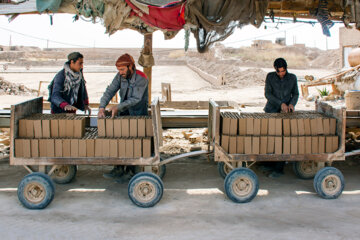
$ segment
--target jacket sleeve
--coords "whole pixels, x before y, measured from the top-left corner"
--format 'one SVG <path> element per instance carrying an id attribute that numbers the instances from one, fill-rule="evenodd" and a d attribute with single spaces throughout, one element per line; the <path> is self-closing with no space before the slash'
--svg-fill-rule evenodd
<path id="1" fill-rule="evenodd" d="M 297 80 L 297 78 L 294 74 L 294 78 L 295 84 L 294 82 L 293 87 L 291 91 L 291 99 L 289 103 L 290 105 L 291 103 L 294 107 L 296 105 L 299 97 L 299 94 Z"/>
<path id="2" fill-rule="evenodd" d="M 63 74 L 61 73 L 63 72 L 59 72 L 54 78 L 53 90 L 52 91 L 51 102 L 57 106 L 62 108 L 69 104 L 63 99 L 62 94 L 63 90 L 64 92 L 64 81 L 65 79 Z"/>
<path id="3" fill-rule="evenodd" d="M 108 86 L 107 87 L 100 101 L 100 105 L 99 108 L 105 108 L 116 93 L 120 88 L 120 81 L 119 74 L 117 74 L 114 78 L 111 84 Z"/>
<path id="4" fill-rule="evenodd" d="M 265 87 L 265 96 L 268 101 L 273 105 L 276 106 L 280 106 L 282 103 L 282 101 L 278 98 L 273 95 L 273 92 L 274 90 L 270 82 L 271 82 L 271 78 L 269 73 L 266 78 Z"/>
<path id="5" fill-rule="evenodd" d="M 136 81 L 134 86 L 133 89 L 132 95 L 128 97 L 128 99 L 118 104 L 118 110 L 121 111 L 122 111 L 131 107 L 139 103 L 141 100 L 148 86 L 148 80 L 145 78 L 140 78 L 140 79 Z"/>

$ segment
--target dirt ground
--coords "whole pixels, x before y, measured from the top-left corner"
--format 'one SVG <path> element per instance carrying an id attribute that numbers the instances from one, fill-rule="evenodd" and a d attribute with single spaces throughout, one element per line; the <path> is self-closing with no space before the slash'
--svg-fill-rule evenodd
<path id="1" fill-rule="evenodd" d="M 155 207 L 147 209 L 140 208 L 131 203 L 127 195 L 127 183 L 121 184 L 103 178 L 102 173 L 110 168 L 101 166 L 80 166 L 75 182 L 64 185 L 56 185 L 56 193 L 53 201 L 45 210 L 29 210 L 22 207 L 17 198 L 16 189 L 19 182 L 27 173 L 24 168 L 11 166 L 5 161 L 0 161 L 0 230 L 2 239 L 144 239 L 230 239 L 234 238 L 255 239 L 357 239 L 360 233 L 358 226 L 360 215 L 358 203 L 360 199 L 359 176 L 360 167 L 357 163 L 351 166 L 345 163 L 336 165 L 345 176 L 346 186 L 342 195 L 337 200 L 323 200 L 315 194 L 312 180 L 300 180 L 293 174 L 290 163 L 286 166 L 285 175 L 278 179 L 270 179 L 254 168 L 259 178 L 260 188 L 258 195 L 252 202 L 245 204 L 236 204 L 229 200 L 224 193 L 223 180 L 218 174 L 216 164 L 207 162 L 205 156 L 194 159 L 188 159 L 167 165 L 167 172 L 163 180 L 165 191 L 162 199 Z"/>

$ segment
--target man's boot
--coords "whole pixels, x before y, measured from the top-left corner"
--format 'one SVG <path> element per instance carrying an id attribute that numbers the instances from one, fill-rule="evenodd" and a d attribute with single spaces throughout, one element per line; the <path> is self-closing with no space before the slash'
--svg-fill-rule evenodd
<path id="1" fill-rule="evenodd" d="M 124 171 L 122 166 L 114 166 L 114 167 L 110 172 L 106 173 L 103 174 L 103 177 L 109 179 L 117 179 L 122 177 L 123 174 L 124 176 Z"/>

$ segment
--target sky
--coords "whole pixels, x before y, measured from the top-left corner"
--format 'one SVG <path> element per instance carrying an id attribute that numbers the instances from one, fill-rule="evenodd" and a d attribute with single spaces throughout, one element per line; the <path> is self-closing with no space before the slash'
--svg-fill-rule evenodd
<path id="1" fill-rule="evenodd" d="M 11 45 L 32 46 L 36 46 L 42 48 L 75 47 L 122 48 L 141 48 L 143 45 L 143 36 L 135 31 L 131 30 L 126 30 L 118 31 L 114 34 L 110 36 L 105 33 L 106 29 L 101 22 L 96 23 L 88 22 L 81 19 L 73 23 L 73 15 L 69 14 L 55 14 L 53 17 L 53 25 L 50 24 L 50 16 L 46 14 L 32 14 L 30 15 L 20 15 L 9 23 L 7 16 L 0 16 L 0 45 L 9 46 L 11 41 Z M 322 34 L 321 25 L 318 23 L 313 26 L 307 23 L 298 23 L 282 24 L 264 23 L 258 29 L 250 25 L 237 30 L 232 35 L 222 42 L 226 47 L 232 47 L 237 48 L 243 46 L 250 46 L 253 40 L 258 40 L 262 39 L 275 41 L 277 37 L 286 37 L 286 45 L 300 44 L 304 44 L 308 47 L 316 47 L 323 50 L 339 48 L 339 27 L 343 27 L 342 23 L 335 24 L 333 28 L 330 29 L 331 37 L 327 37 Z M 162 32 L 156 31 L 153 36 L 153 48 L 184 48 L 184 31 L 180 31 L 173 40 L 164 40 Z M 189 48 L 196 48 L 196 42 L 191 33 Z"/>

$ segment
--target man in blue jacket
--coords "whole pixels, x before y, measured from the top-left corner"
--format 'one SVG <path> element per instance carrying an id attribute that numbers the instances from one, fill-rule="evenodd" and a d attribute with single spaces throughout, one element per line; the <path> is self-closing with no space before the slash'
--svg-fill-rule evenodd
<path id="1" fill-rule="evenodd" d="M 136 69 L 134 58 L 128 54 L 124 54 L 118 58 L 115 65 L 118 71 L 111 84 L 106 89 L 100 101 L 98 116 L 98 118 L 105 118 L 105 108 L 119 90 L 121 100 L 119 104 L 111 108 L 111 112 L 113 118 L 119 115 L 141 116 L 148 115 L 148 79 L 144 73 Z M 134 173 L 134 169 L 128 166 L 126 169 L 122 166 L 115 166 L 110 172 L 104 174 L 104 178 L 114 178 L 121 182 L 128 180 L 131 176 L 130 170 Z"/>
<path id="2" fill-rule="evenodd" d="M 268 100 L 264 109 L 265 113 L 276 113 L 283 112 L 287 113 L 295 111 L 295 106 L 297 103 L 299 96 L 299 94 L 296 75 L 292 74 L 287 71 L 287 63 L 284 58 L 279 58 L 274 61 L 274 67 L 276 71 L 268 73 L 265 84 L 265 96 L 267 100 Z M 285 162 L 281 162 L 275 162 L 267 164 L 270 168 L 268 169 L 272 171 L 268 176 L 274 178 L 278 177 L 282 175 L 284 170 Z"/>
<path id="3" fill-rule="evenodd" d="M 49 99 L 48 99 L 51 103 L 51 113 L 75 113 L 77 109 L 84 111 L 88 111 L 89 115 L 91 114 L 91 110 L 89 107 L 89 102 L 88 95 L 82 71 L 83 67 L 83 60 L 84 58 L 82 54 L 78 52 L 73 52 L 68 55 L 68 61 L 64 64 L 64 68 L 59 72 L 58 72 L 49 86 Z"/>

